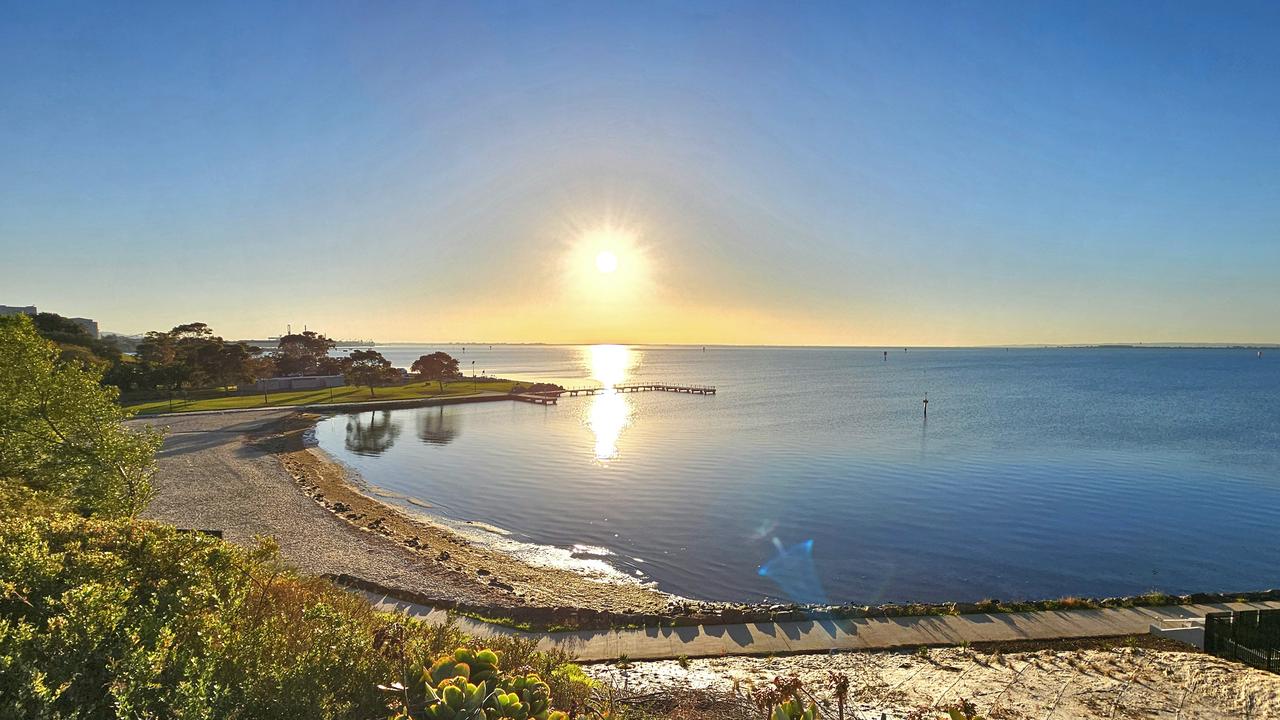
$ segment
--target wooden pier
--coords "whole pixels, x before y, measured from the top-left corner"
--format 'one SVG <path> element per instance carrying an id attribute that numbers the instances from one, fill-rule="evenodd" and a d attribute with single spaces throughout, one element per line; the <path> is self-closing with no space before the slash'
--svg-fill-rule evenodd
<path id="1" fill-rule="evenodd" d="M 526 393 L 511 395 L 512 399 L 524 402 L 545 405 L 552 405 L 557 404 L 558 399 L 558 395 L 554 394 Z"/>
<path id="2" fill-rule="evenodd" d="M 620 393 L 654 391 L 709 395 L 717 394 L 714 386 L 678 384 L 654 382 L 621 383 L 610 387 L 585 387 L 567 388 L 561 391 L 557 391 L 557 395 L 568 395 L 572 396 L 604 394 L 611 390 Z"/>

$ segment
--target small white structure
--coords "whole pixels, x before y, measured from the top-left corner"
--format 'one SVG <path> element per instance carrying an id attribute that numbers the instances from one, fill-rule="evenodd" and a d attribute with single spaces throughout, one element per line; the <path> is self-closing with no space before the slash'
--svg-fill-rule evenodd
<path id="1" fill-rule="evenodd" d="M 339 373 L 338 375 L 313 376 L 290 376 L 261 379 L 252 385 L 242 385 L 237 391 L 241 394 L 320 389 L 345 386 L 345 377 Z"/>
<path id="2" fill-rule="evenodd" d="M 1192 645 L 1204 651 L 1205 644 L 1205 618 L 1171 618 L 1161 619 L 1158 624 L 1151 624 L 1149 631 L 1152 635 Z"/>

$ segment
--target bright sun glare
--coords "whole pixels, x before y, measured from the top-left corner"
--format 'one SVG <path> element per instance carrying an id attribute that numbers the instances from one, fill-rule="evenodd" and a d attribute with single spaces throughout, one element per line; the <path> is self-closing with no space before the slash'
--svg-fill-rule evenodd
<path id="1" fill-rule="evenodd" d="M 565 291 L 582 307 L 574 313 L 580 322 L 590 325 L 593 331 L 607 337 L 617 332 L 620 324 L 625 325 L 648 298 L 650 289 L 647 257 L 636 231 L 602 223 L 593 229 L 573 231 L 559 266 Z"/>

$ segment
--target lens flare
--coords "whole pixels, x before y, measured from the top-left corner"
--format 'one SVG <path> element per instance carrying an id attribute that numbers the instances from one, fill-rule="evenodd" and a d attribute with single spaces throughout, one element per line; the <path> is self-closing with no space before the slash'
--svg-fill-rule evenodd
<path id="1" fill-rule="evenodd" d="M 776 536 L 772 542 L 777 553 L 775 557 L 758 569 L 759 576 L 767 578 L 775 582 L 785 596 L 793 602 L 804 604 L 825 604 L 827 599 L 816 571 L 812 557 L 813 539 L 786 548 Z"/>

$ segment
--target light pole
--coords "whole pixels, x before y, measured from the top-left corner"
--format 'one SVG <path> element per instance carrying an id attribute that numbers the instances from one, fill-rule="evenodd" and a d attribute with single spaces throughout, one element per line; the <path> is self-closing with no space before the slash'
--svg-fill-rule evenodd
<path id="1" fill-rule="evenodd" d="M 475 364 L 475 360 L 472 360 L 471 363 L 472 370 L 473 388 L 473 392 L 477 391 L 476 390 L 476 385 Z"/>

